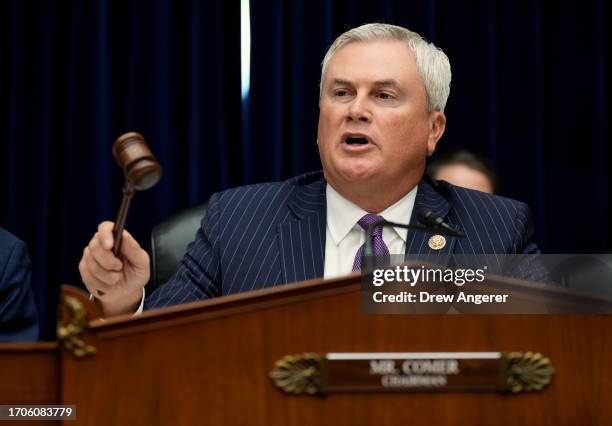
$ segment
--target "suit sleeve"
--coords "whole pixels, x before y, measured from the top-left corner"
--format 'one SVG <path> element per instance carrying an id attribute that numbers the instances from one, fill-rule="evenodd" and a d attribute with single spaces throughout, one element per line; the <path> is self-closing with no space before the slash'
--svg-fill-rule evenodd
<path id="1" fill-rule="evenodd" d="M 539 254 L 540 252 L 537 246 L 533 240 L 534 234 L 534 229 L 531 211 L 527 205 L 523 203 L 518 203 L 516 215 L 514 219 L 515 227 L 519 231 L 516 236 L 513 246 L 513 253 L 518 254 Z"/>
<path id="2" fill-rule="evenodd" d="M 214 193 L 209 202 L 209 206 L 198 230 L 194 241 L 187 247 L 187 252 L 172 277 L 165 283 L 161 285 L 150 295 L 145 298 L 144 309 L 151 309 L 197 301 L 221 295 L 221 277 L 219 229 L 220 195 Z"/>
<path id="3" fill-rule="evenodd" d="M 31 265 L 25 244 L 17 239 L 9 253 L 8 258 L 0 268 L 0 341 L 35 341 L 38 337 L 39 328 L 37 314 L 31 286 Z"/>
<path id="4" fill-rule="evenodd" d="M 513 243 L 513 256 L 510 256 L 510 262 L 505 266 L 512 271 L 508 275 L 517 278 L 534 282 L 552 283 L 549 272 L 540 259 L 540 251 L 533 239 L 534 233 L 534 229 L 532 217 L 529 207 L 523 203 L 518 203 L 514 224 L 515 228 L 519 231 Z"/>

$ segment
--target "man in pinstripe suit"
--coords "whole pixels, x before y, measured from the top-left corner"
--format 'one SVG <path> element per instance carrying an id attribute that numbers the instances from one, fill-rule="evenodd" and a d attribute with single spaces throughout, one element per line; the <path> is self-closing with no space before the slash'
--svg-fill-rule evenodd
<path id="1" fill-rule="evenodd" d="M 390 254 L 435 254 L 441 263 L 455 254 L 492 253 L 537 253 L 537 248 L 531 241 L 532 232 L 529 209 L 522 203 L 422 178 L 427 158 L 434 150 L 445 129 L 444 109 L 450 89 L 451 72 L 448 59 L 444 53 L 415 33 L 403 28 L 384 24 L 368 24 L 343 33 L 332 45 L 323 60 L 319 107 L 318 144 L 323 171 L 297 177 L 285 182 L 246 186 L 214 194 L 195 239 L 173 277 L 144 299 L 144 287 L 149 278 L 149 256 L 127 232 L 123 235 L 120 260 L 112 255 L 112 222 L 103 222 L 86 249 L 79 266 L 84 283 L 92 293 L 103 292 L 99 297 L 106 315 L 131 312 L 147 307 L 159 307 L 319 277 L 330 277 L 349 273 L 361 264 L 360 249 L 366 239 L 362 221 L 377 215 L 390 221 L 416 223 L 414 212 L 423 206 L 465 232 L 466 238 L 447 237 L 445 244 L 432 249 L 427 242 L 431 235 L 392 228 L 372 235 Z"/>

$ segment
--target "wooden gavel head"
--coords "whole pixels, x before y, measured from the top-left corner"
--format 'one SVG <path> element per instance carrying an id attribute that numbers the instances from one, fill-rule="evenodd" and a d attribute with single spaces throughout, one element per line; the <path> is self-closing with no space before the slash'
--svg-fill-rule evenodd
<path id="1" fill-rule="evenodd" d="M 145 190 L 150 188 L 156 184 L 160 179 L 162 175 L 162 169 L 145 142 L 144 138 L 141 134 L 134 132 L 130 132 L 122 135 L 113 143 L 112 150 L 114 156 L 117 162 L 124 172 L 126 178 L 136 190 Z"/>

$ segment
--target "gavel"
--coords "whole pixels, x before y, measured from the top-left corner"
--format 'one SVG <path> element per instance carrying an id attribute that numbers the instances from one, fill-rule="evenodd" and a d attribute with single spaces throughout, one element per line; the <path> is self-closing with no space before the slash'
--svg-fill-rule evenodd
<path id="1" fill-rule="evenodd" d="M 124 228 L 131 200 L 136 190 L 140 191 L 148 189 L 152 187 L 158 182 L 162 175 L 162 169 L 145 142 L 144 138 L 141 134 L 134 132 L 130 132 L 122 135 L 113 143 L 112 148 L 113 155 L 117 162 L 124 172 L 125 179 L 124 183 L 122 200 L 114 227 L 113 231 L 114 241 L 113 251 L 114 255 L 118 257 L 120 249 L 122 232 Z"/>

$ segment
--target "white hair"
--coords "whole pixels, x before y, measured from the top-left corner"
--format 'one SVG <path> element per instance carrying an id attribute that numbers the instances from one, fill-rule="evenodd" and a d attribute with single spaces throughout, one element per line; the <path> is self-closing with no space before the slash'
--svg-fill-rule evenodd
<path id="1" fill-rule="evenodd" d="M 340 35 L 332 44 L 326 53 L 322 63 L 322 69 L 320 85 L 320 95 L 322 94 L 324 77 L 331 59 L 336 52 L 351 42 L 366 42 L 385 39 L 404 41 L 414 54 L 418 71 L 424 83 L 427 95 L 428 111 L 438 111 L 443 112 L 450 92 L 451 74 L 450 64 L 448 58 L 444 52 L 418 34 L 400 26 L 380 23 L 371 23 L 354 28 Z"/>

